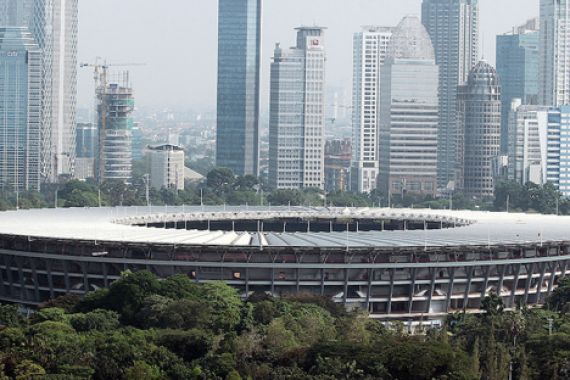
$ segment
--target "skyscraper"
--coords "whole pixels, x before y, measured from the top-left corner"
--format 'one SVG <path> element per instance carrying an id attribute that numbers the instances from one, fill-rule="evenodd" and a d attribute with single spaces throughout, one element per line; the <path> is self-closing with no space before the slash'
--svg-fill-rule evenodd
<path id="1" fill-rule="evenodd" d="M 133 92 L 128 80 L 129 75 L 125 74 L 124 80 L 111 83 L 99 89 L 98 118 L 99 141 L 98 174 L 98 179 L 100 183 L 108 180 L 125 182 L 130 180 L 132 176 L 132 137 L 134 102 Z"/>
<path id="2" fill-rule="evenodd" d="M 539 104 L 549 106 L 557 106 L 570 104 L 570 32 L 570 0 L 540 0 L 540 37 L 539 48 L 540 52 L 539 73 Z"/>
<path id="3" fill-rule="evenodd" d="M 410 193 L 435 195 L 437 187 L 438 109 L 438 69 L 429 35 L 417 17 L 410 16 L 403 19 L 394 31 L 385 64 L 381 67 L 380 81 L 381 85 L 380 94 L 380 177 L 379 181 L 380 187 L 385 194 L 401 194 Z"/>
<path id="4" fill-rule="evenodd" d="M 41 118 L 41 54 L 32 36 L 25 27 L 8 27 L 0 29 L 0 188 L 11 191 L 40 190 Z"/>
<path id="5" fill-rule="evenodd" d="M 0 0 L 0 26 L 28 26 L 32 16 L 32 9 L 35 0 Z"/>
<path id="6" fill-rule="evenodd" d="M 269 157 L 269 183 L 272 188 L 285 189 L 312 188 L 324 188 L 324 150 L 325 104 L 324 98 L 325 78 L 325 63 L 326 57 L 324 39 L 324 28 L 316 27 L 297 27 L 297 43 L 295 47 L 284 51 L 277 43 L 271 67 Z"/>
<path id="7" fill-rule="evenodd" d="M 61 175 L 69 176 L 73 174 L 75 154 L 76 104 L 77 90 L 77 46 L 78 24 L 78 0 L 34 0 L 32 23 L 30 28 L 42 52 L 43 82 L 44 103 L 43 108 L 43 174 L 45 182 L 56 182 Z"/>
<path id="8" fill-rule="evenodd" d="M 521 100 L 523 105 L 534 105 L 538 104 L 539 48 L 539 41 L 538 20 L 534 19 L 517 28 L 513 28 L 512 32 L 497 36 L 496 43 L 496 50 L 497 72 L 501 81 L 502 118 L 501 127 L 501 151 L 507 154 L 509 113 L 512 100 L 516 98 Z"/>
<path id="9" fill-rule="evenodd" d="M 494 196 L 495 185 L 493 163 L 499 155 L 500 151 L 501 119 L 501 90 L 498 76 L 495 69 L 485 61 L 480 61 L 470 72 L 467 83 L 459 88 L 459 110 L 458 115 L 459 119 L 458 148 L 458 169 L 459 187 L 463 189 L 467 195 L 482 198 L 489 198 Z"/>
<path id="10" fill-rule="evenodd" d="M 353 153 L 351 173 L 351 187 L 354 192 L 366 193 L 376 189 L 379 170 L 379 161 L 378 152 L 379 143 L 378 127 L 380 86 L 380 67 L 384 63 L 392 33 L 392 28 L 384 27 L 365 27 L 363 31 L 354 34 L 353 57 L 353 114 L 352 118 L 353 134 Z"/>
<path id="11" fill-rule="evenodd" d="M 237 175 L 258 175 L 259 147 L 259 116 L 261 41 L 261 0 L 219 0 L 218 69 L 217 124 L 217 166 L 231 168 Z"/>
<path id="12" fill-rule="evenodd" d="M 438 130 L 438 185 L 443 188 L 449 185 L 449 182 L 454 180 L 455 169 L 457 125 L 457 88 L 466 82 L 470 69 L 475 65 L 479 58 L 479 15 L 478 0 L 423 0 L 422 7 L 422 21 L 430 36 L 435 50 L 436 62 L 440 71 L 439 85 L 440 103 L 439 111 L 440 119 Z"/>
<path id="13" fill-rule="evenodd" d="M 547 180 L 551 183 L 566 197 L 570 197 L 570 106 L 564 105 L 549 110 L 548 117 L 548 137 L 547 170 Z"/>
<path id="14" fill-rule="evenodd" d="M 89 178 L 95 178 L 95 165 L 98 154 L 98 128 L 92 123 L 78 123 L 76 130 L 76 146 L 74 178 L 82 180 Z"/>
<path id="15" fill-rule="evenodd" d="M 508 130 L 508 153 L 509 179 L 524 184 L 530 182 L 540 185 L 546 184 L 547 169 L 548 135 L 548 114 L 549 108 L 545 106 L 527 105 L 523 105 L 521 99 L 514 99 L 511 104 L 509 115 Z"/>

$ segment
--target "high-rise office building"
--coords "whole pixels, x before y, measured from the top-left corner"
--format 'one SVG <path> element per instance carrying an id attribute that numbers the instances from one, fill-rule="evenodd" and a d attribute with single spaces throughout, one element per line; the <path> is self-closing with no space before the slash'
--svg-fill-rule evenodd
<path id="1" fill-rule="evenodd" d="M 508 130 L 509 115 L 512 99 L 521 99 L 523 105 L 538 105 L 539 47 L 538 19 L 534 19 L 517 28 L 513 28 L 512 32 L 496 36 L 496 54 L 497 70 L 501 83 L 502 116 L 501 129 L 501 152 L 506 154 L 509 137 Z"/>
<path id="2" fill-rule="evenodd" d="M 111 83 L 98 91 L 98 114 L 99 152 L 97 160 L 98 178 L 100 183 L 108 180 L 128 182 L 132 176 L 132 137 L 134 102 L 133 92 L 128 80 L 129 75 L 125 74 L 125 79 L 119 83 Z"/>
<path id="3" fill-rule="evenodd" d="M 219 0 L 218 63 L 217 114 L 217 166 L 231 168 L 237 175 L 258 175 L 259 147 L 259 123 L 261 40 L 261 0 Z"/>
<path id="4" fill-rule="evenodd" d="M 540 0 L 540 37 L 539 48 L 540 52 L 539 71 L 539 104 L 547 106 L 557 106 L 570 104 L 570 59 L 568 58 L 570 54 L 570 20 L 570 0 Z"/>
<path id="5" fill-rule="evenodd" d="M 42 53 L 42 164 L 41 176 L 43 182 L 56 182 L 61 175 L 69 176 L 73 173 L 75 156 L 76 101 L 77 89 L 77 46 L 78 24 L 78 0 L 0 0 L 0 25 L 19 26 L 27 26 Z"/>
<path id="6" fill-rule="evenodd" d="M 295 47 L 285 50 L 277 43 L 271 67 L 270 112 L 269 148 L 269 184 L 273 189 L 324 188 L 324 146 L 325 110 L 325 63 L 326 57 L 324 39 L 324 28 L 316 27 L 297 27 L 297 43 Z"/>
<path id="7" fill-rule="evenodd" d="M 159 190 L 163 188 L 182 191 L 184 188 L 185 154 L 183 148 L 175 145 L 167 144 L 149 147 L 151 174 L 150 178 L 152 187 Z"/>
<path id="8" fill-rule="evenodd" d="M 353 112 L 352 116 L 353 136 L 353 154 L 351 172 L 351 189 L 356 192 L 367 193 L 376 189 L 379 171 L 379 150 L 378 129 L 380 85 L 380 67 L 384 63 L 392 33 L 392 28 L 386 27 L 365 27 L 363 31 L 354 34 L 353 53 Z"/>
<path id="9" fill-rule="evenodd" d="M 552 184 L 566 197 L 570 197 L 570 106 L 564 105 L 549 110 L 548 117 L 548 142 L 547 165 L 547 181 Z"/>
<path id="10" fill-rule="evenodd" d="M 0 0 L 0 26 L 29 26 L 32 15 L 32 11 L 35 0 Z"/>
<path id="11" fill-rule="evenodd" d="M 76 144 L 74 177 L 81 180 L 89 178 L 95 178 L 95 165 L 98 154 L 98 128 L 92 123 L 78 123 L 76 130 Z"/>
<path id="12" fill-rule="evenodd" d="M 454 179 L 455 169 L 457 125 L 457 92 L 458 86 L 466 82 L 470 69 L 475 65 L 479 58 L 479 13 L 478 0 L 423 0 L 422 7 L 422 21 L 430 36 L 435 50 L 436 62 L 440 69 L 439 89 L 440 99 L 438 137 L 439 144 L 438 151 L 438 185 L 442 188 L 447 188 Z"/>
<path id="13" fill-rule="evenodd" d="M 547 172 L 548 130 L 548 114 L 549 108 L 544 106 L 530 105 L 523 105 L 521 99 L 513 99 L 510 109 L 508 127 L 508 178 L 522 184 L 530 182 L 540 185 L 546 184 Z"/>
<path id="14" fill-rule="evenodd" d="M 428 34 L 418 18 L 410 16 L 403 19 L 394 31 L 385 64 L 381 67 L 380 81 L 381 85 L 380 94 L 380 177 L 379 181 L 380 189 L 387 194 L 408 193 L 436 195 L 437 185 L 438 110 L 438 68 L 435 62 L 434 51 Z"/>
<path id="15" fill-rule="evenodd" d="M 495 171 L 493 165 L 500 153 L 501 117 L 501 89 L 498 76 L 494 67 L 484 61 L 480 61 L 470 72 L 467 83 L 459 88 L 459 106 L 458 110 L 459 126 L 457 156 L 459 185 L 467 195 L 482 198 L 489 198 L 494 196 L 495 184 Z"/>
<path id="16" fill-rule="evenodd" d="M 41 174 L 41 91 L 41 55 L 32 35 L 26 27 L 6 27 L 0 29 L 0 188 L 11 191 L 40 190 Z"/>
<path id="17" fill-rule="evenodd" d="M 67 176 L 72 174 L 74 169 L 75 146 L 76 110 L 77 84 L 78 0 L 35 0 L 33 21 L 30 27 L 43 54 L 43 81 L 44 103 L 43 125 L 44 135 L 43 157 L 45 182 L 56 182 L 61 175 Z"/>

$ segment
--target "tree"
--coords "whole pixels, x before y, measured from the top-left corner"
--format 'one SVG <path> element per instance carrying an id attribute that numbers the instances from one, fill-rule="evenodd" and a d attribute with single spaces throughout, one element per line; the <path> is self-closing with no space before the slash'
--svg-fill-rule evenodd
<path id="1" fill-rule="evenodd" d="M 559 280 L 558 286 L 553 292 L 547 301 L 547 305 L 550 310 L 557 311 L 559 312 L 564 310 L 564 308 L 570 300 L 570 277 L 566 277 L 563 279 Z"/>
<path id="2" fill-rule="evenodd" d="M 99 301 L 98 308 L 102 308 L 118 312 L 125 323 L 131 323 L 135 322 L 135 317 L 141 308 L 144 300 L 147 296 L 160 293 L 161 287 L 160 282 L 156 276 L 147 270 L 133 273 L 129 272 L 123 273 L 120 279 L 113 283 L 107 292 L 103 292 L 103 297 Z"/>
<path id="3" fill-rule="evenodd" d="M 18 306 L 14 305 L 0 305 L 0 328 L 5 327 L 16 327 L 21 325 L 23 321 L 18 311 Z"/>
<path id="4" fill-rule="evenodd" d="M 226 376 L 226 380 L 242 380 L 242 378 L 239 373 L 234 369 Z"/>
<path id="5" fill-rule="evenodd" d="M 275 205 L 285 205 L 298 206 L 303 204 L 304 198 L 303 194 L 298 190 L 281 189 L 273 191 L 269 196 L 268 194 L 267 200 L 270 204 Z"/>
<path id="6" fill-rule="evenodd" d="M 236 181 L 234 186 L 236 190 L 244 192 L 248 192 L 255 191 L 255 186 L 259 185 L 259 181 L 257 177 L 250 175 L 244 175 L 246 176 L 241 176 L 237 177 Z"/>
<path id="7" fill-rule="evenodd" d="M 233 188 L 235 181 L 235 176 L 231 169 L 225 168 L 216 168 L 208 173 L 206 182 L 208 187 L 214 191 L 218 195 L 222 194 L 226 194 L 230 192 Z"/>
<path id="8" fill-rule="evenodd" d="M 201 298 L 207 306 L 209 306 L 211 311 L 210 320 L 211 327 L 215 330 L 224 330 L 229 331 L 234 329 L 239 325 L 241 316 L 241 309 L 242 303 L 236 290 L 223 282 L 213 282 L 201 285 Z"/>
<path id="9" fill-rule="evenodd" d="M 166 330 L 158 332 L 157 344 L 165 347 L 187 362 L 191 362 L 202 357 L 206 356 L 213 346 L 213 339 L 212 335 L 202 330 L 195 330 L 184 331 L 176 330 Z"/>
<path id="10" fill-rule="evenodd" d="M 491 292 L 490 295 L 485 297 L 481 302 L 481 310 L 485 311 L 486 315 L 490 318 L 492 318 L 503 313 L 504 309 L 502 298 L 498 296 L 495 292 Z"/>
<path id="11" fill-rule="evenodd" d="M 46 373 L 45 369 L 39 365 L 29 360 L 24 360 L 16 366 L 15 371 L 15 380 L 25 380 L 43 377 Z"/>
<path id="12" fill-rule="evenodd" d="M 150 365 L 143 361 L 135 361 L 134 364 L 125 371 L 124 380 L 139 380 L 143 379 L 148 380 L 159 380 L 163 378 L 163 377 L 159 368 Z"/>
<path id="13" fill-rule="evenodd" d="M 84 332 L 93 330 L 104 331 L 109 331 L 114 330 L 120 327 L 119 316 L 116 312 L 107 310 L 96 310 L 92 312 L 84 314 L 75 314 L 71 316 L 70 321 L 73 328 L 77 331 Z"/>

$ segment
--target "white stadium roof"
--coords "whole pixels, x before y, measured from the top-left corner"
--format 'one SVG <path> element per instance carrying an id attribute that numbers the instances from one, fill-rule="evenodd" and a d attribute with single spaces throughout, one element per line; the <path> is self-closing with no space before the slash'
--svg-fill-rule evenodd
<path id="1" fill-rule="evenodd" d="M 150 210 L 146 207 L 113 208 L 49 209 L 0 212 L 0 234 L 52 239 L 121 242 L 139 244 L 155 244 L 205 246 L 265 247 L 376 248 L 434 247 L 516 245 L 540 244 L 551 241 L 570 241 L 570 217 L 546 215 L 437 210 L 361 208 L 348 209 L 334 208 L 234 208 L 211 207 L 202 209 L 198 207 L 154 207 Z M 431 230 L 346 232 L 244 232 L 148 228 L 144 226 L 133 226 L 144 220 L 154 223 L 161 223 L 165 221 L 204 220 L 230 220 L 286 218 L 293 216 L 302 218 L 337 219 L 361 218 L 366 219 L 395 219 L 452 223 L 469 224 L 454 228 Z"/>

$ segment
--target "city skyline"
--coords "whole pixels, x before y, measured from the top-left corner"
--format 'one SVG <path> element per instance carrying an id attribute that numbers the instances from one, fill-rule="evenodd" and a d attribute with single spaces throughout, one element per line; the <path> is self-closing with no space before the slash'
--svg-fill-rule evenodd
<path id="1" fill-rule="evenodd" d="M 132 69 L 138 102 L 142 107 L 173 108 L 215 109 L 216 98 L 217 26 L 217 2 L 184 2 L 180 0 L 169 0 L 169 8 L 159 4 L 140 4 L 131 0 L 125 0 L 118 3 L 108 0 L 102 0 L 95 2 L 80 2 L 79 60 L 91 62 L 95 56 L 105 57 L 109 62 L 143 62 L 148 65 Z M 394 2 L 377 2 L 369 0 L 350 2 L 338 0 L 314 0 L 307 4 L 299 0 L 286 2 L 266 2 L 264 9 L 264 24 L 262 58 L 261 108 L 265 113 L 269 107 L 269 66 L 275 42 L 289 43 L 288 31 L 294 26 L 318 24 L 328 27 L 328 56 L 329 86 L 345 88 L 349 103 L 352 80 L 352 38 L 354 33 L 360 31 L 362 25 L 379 25 L 394 26 L 407 14 L 421 15 L 421 0 L 405 0 Z M 488 61 L 494 62 L 495 36 L 506 32 L 539 14 L 537 0 L 506 0 L 496 3 L 489 0 L 480 0 L 481 16 L 481 44 Z M 79 70 L 79 105 L 83 108 L 93 108 L 93 83 L 91 70 Z M 164 33 L 181 36 L 187 49 L 174 48 L 173 44 L 163 39 Z M 115 11 L 104 18 L 91 16 L 101 12 L 107 5 Z M 508 12 L 515 4 L 518 12 Z M 156 27 L 164 32 L 154 34 Z M 162 94 L 157 100 L 156 94 Z M 149 23 L 155 27 L 148 28 Z"/>

